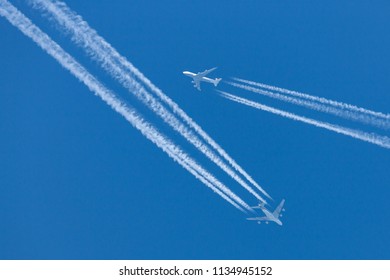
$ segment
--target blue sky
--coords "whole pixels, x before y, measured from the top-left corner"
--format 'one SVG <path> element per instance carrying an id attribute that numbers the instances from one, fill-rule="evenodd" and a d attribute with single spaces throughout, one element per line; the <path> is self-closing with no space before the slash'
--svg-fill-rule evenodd
<path id="1" fill-rule="evenodd" d="M 0 259 L 389 259 L 390 198 L 390 150 L 243 106 L 219 97 L 209 84 L 200 93 L 193 88 L 182 70 L 199 71 L 218 65 L 214 75 L 226 79 L 235 76 L 309 93 L 383 112 L 389 112 L 390 39 L 387 35 L 390 25 L 387 12 L 390 4 L 385 1 L 329 1 L 325 3 L 268 1 L 106 1 L 66 1 L 83 18 L 154 83 L 173 99 L 278 201 L 286 197 L 286 210 L 283 227 L 256 224 L 245 220 L 246 216 L 208 189 L 144 137 L 18 30 L 1 17 L 0 88 Z M 51 23 L 23 1 L 10 1 L 112 89 L 125 96 L 126 92 L 93 63 Z M 225 175 L 187 145 L 182 138 L 147 112 L 140 104 L 134 101 L 133 105 L 157 124 L 159 128 L 225 182 L 251 204 L 257 203 Z M 371 131 L 376 130 L 262 98 L 265 103 L 320 119 Z M 255 96 L 221 83 L 221 89 L 248 97 Z"/>

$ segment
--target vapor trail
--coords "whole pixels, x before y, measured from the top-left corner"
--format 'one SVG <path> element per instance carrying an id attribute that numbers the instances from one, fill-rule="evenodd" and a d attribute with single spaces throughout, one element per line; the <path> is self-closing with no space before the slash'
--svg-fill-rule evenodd
<path id="1" fill-rule="evenodd" d="M 109 90 L 105 87 L 70 55 L 66 52 L 45 33 L 36 26 L 15 7 L 5 0 L 0 0 L 0 15 L 6 18 L 12 24 L 28 37 L 32 39 L 35 43 L 56 60 L 66 69 L 110 106 L 114 110 L 121 115 L 147 138 L 155 144 L 199 180 L 239 210 L 245 212 L 244 208 L 252 212 L 252 209 L 243 201 L 196 162 L 176 145 L 147 122 L 132 108 L 128 106 L 116 97 L 114 93 Z"/>
<path id="2" fill-rule="evenodd" d="M 58 1 L 38 0 L 30 0 L 36 4 L 34 6 L 50 14 L 67 32 L 71 33 L 72 38 L 75 43 L 83 48 L 91 58 L 99 62 L 104 69 L 124 86 L 175 130 L 178 132 L 199 150 L 259 200 L 266 201 L 260 196 L 229 167 L 225 164 L 223 160 L 210 149 L 207 144 L 213 148 L 237 171 L 266 196 L 271 198 L 242 168 L 194 121 L 172 100 L 167 96 L 149 80 L 135 67 L 124 57 L 122 56 L 78 15 L 68 8 L 66 4 Z M 145 85 L 167 105 L 171 108 L 173 112 L 183 120 L 197 133 L 206 141 L 206 144 L 168 110 L 137 81 L 139 81 Z"/>
<path id="3" fill-rule="evenodd" d="M 227 93 L 220 90 L 221 96 L 230 100 L 268 112 L 284 117 L 297 121 L 309 124 L 342 134 L 380 146 L 385 148 L 390 149 L 390 138 L 385 136 L 381 136 L 373 133 L 368 133 L 361 131 L 348 128 L 324 122 L 319 121 L 309 118 L 284 111 L 271 107 L 243 98 Z"/>
<path id="4" fill-rule="evenodd" d="M 238 78 L 232 78 L 236 81 L 262 88 L 262 89 L 242 85 L 241 84 L 228 82 L 230 84 L 234 86 L 239 87 L 274 98 L 313 109 L 345 118 L 376 126 L 381 128 L 388 129 L 390 128 L 390 114 L 385 114 L 381 112 L 377 112 L 341 102 L 331 100 L 324 98 L 286 89 L 268 85 L 256 82 Z M 298 98 L 291 97 L 268 91 L 262 90 L 267 89 L 297 97 Z"/>

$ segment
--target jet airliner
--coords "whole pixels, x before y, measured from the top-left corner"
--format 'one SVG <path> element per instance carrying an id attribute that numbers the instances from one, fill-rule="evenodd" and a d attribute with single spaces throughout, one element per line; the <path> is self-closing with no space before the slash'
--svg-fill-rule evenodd
<path id="1" fill-rule="evenodd" d="M 188 71 L 184 71 L 183 74 L 193 79 L 192 84 L 193 82 L 195 89 L 196 87 L 199 91 L 201 90 L 200 85 L 201 82 L 206 82 L 214 84 L 216 87 L 221 80 L 221 78 L 212 79 L 205 76 L 207 75 L 216 69 L 218 68 L 216 67 L 211 69 L 203 71 L 204 72 L 199 72 L 196 74 Z"/>
<path id="2" fill-rule="evenodd" d="M 263 220 L 267 225 L 270 221 L 282 226 L 282 221 L 278 218 L 282 216 L 281 212 L 286 210 L 283 208 L 285 200 L 284 198 L 272 213 L 265 207 L 264 203 L 261 203 L 257 206 L 252 207 L 252 208 L 257 209 L 261 209 L 265 216 L 260 217 L 248 218 L 246 219 L 248 220 L 252 220 L 256 221 L 260 224 Z"/>

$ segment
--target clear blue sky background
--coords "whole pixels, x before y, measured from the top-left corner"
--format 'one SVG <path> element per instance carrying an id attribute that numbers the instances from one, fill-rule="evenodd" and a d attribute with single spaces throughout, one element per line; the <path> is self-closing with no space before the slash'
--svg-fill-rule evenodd
<path id="1" fill-rule="evenodd" d="M 390 151 L 367 143 L 249 108 L 220 98 L 209 85 L 204 85 L 201 94 L 192 87 L 188 78 L 182 75 L 182 70 L 201 71 L 218 65 L 215 75 L 226 79 L 235 76 L 314 94 L 384 112 L 390 112 L 390 36 L 389 1 L 383 1 L 160 1 L 68 1 L 68 5 L 87 20 L 94 28 L 191 116 L 275 198 L 274 206 L 282 198 L 287 198 L 283 228 L 274 224 L 260 225 L 245 220 L 246 216 L 224 201 L 169 158 L 32 42 L 4 19 L 0 19 L 1 44 L 0 63 L 0 259 L 390 259 Z M 109 86 L 124 96 L 126 92 L 109 78 L 46 19 L 22 1 L 11 1 Z M 257 202 L 193 150 L 188 149 L 196 158 L 251 204 Z M 262 98 L 266 103 L 321 119 L 373 131 L 369 128 L 349 123 Z M 180 137 L 159 122 L 155 123 L 185 149 L 189 147 Z M 220 88 L 230 92 L 245 94 L 222 83 Z M 141 105 L 135 102 L 134 106 L 145 112 Z M 256 97 L 246 92 L 246 97 Z"/>

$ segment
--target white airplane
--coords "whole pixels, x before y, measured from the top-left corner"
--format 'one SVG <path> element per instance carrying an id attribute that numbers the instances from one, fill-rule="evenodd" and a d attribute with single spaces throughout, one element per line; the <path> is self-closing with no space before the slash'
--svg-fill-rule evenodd
<path id="1" fill-rule="evenodd" d="M 279 217 L 283 217 L 282 216 L 281 212 L 286 210 L 283 208 L 285 200 L 284 198 L 279 205 L 276 208 L 274 212 L 270 212 L 265 206 L 264 203 L 261 203 L 257 206 L 251 208 L 257 209 L 261 209 L 265 216 L 261 217 L 247 218 L 247 220 L 253 220 L 258 222 L 259 225 L 263 220 L 267 225 L 270 221 L 273 222 L 274 222 L 279 225 L 282 226 L 282 222 L 280 221 Z"/>
<path id="2" fill-rule="evenodd" d="M 221 78 L 211 79 L 205 76 L 207 75 L 216 69 L 218 68 L 216 67 L 211 69 L 203 71 L 204 72 L 199 72 L 196 74 L 188 71 L 184 71 L 183 74 L 193 79 L 192 84 L 193 82 L 195 89 L 196 87 L 199 91 L 201 90 L 200 86 L 200 82 L 206 82 L 214 84 L 216 87 L 221 80 Z"/>

